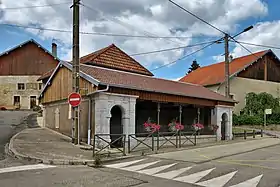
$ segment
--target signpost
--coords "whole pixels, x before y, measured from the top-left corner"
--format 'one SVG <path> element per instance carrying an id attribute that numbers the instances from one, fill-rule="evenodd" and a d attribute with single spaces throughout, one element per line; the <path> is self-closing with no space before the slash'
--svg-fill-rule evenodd
<path id="1" fill-rule="evenodd" d="M 74 108 L 78 107 L 77 108 L 77 110 L 74 110 L 74 113 L 76 112 L 78 114 L 74 114 L 74 120 L 75 123 L 77 123 L 77 130 L 76 128 L 77 135 L 74 137 L 77 138 L 77 143 L 80 144 L 79 127 L 80 126 L 79 123 L 79 117 L 80 117 L 79 113 L 79 109 L 78 105 L 79 106 L 81 102 L 81 95 L 78 93 L 72 92 L 74 93 L 71 93 L 68 97 L 68 103 Z"/>
<path id="2" fill-rule="evenodd" d="M 264 128 L 266 125 L 266 115 L 271 115 L 272 113 L 272 109 L 265 109 L 264 114 Z"/>

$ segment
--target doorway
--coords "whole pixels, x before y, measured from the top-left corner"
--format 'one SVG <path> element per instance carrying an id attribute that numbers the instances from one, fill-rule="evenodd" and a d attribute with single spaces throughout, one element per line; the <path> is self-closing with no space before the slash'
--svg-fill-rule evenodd
<path id="1" fill-rule="evenodd" d="M 122 139 L 120 138 L 121 134 L 123 134 L 122 116 L 122 111 L 120 107 L 118 106 L 114 106 L 111 110 L 110 127 L 110 134 L 111 142 L 115 142 L 112 144 L 116 147 L 122 147 L 123 145 Z M 118 139 L 120 140 L 117 140 Z"/>
<path id="2" fill-rule="evenodd" d="M 36 96 L 30 96 L 30 109 L 34 109 L 32 108 L 36 106 Z"/>
<path id="3" fill-rule="evenodd" d="M 222 114 L 221 129 L 221 140 L 226 140 L 226 128 L 228 121 L 228 115 L 225 113 Z"/>

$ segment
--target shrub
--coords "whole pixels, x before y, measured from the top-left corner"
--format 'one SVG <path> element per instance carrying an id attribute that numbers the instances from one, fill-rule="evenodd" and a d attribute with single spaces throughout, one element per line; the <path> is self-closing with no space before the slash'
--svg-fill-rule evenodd
<path id="1" fill-rule="evenodd" d="M 233 124 L 236 125 L 261 125 L 263 124 L 263 120 L 261 116 L 257 115 L 254 115 L 252 116 L 244 114 L 245 115 L 239 115 L 241 116 L 234 115 L 233 118 Z"/>

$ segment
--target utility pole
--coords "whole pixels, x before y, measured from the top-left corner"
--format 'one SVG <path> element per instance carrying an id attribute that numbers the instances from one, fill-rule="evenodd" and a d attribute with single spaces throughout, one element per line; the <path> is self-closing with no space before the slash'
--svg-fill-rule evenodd
<path id="1" fill-rule="evenodd" d="M 230 96 L 230 90 L 229 75 L 230 74 L 229 71 L 229 43 L 228 45 L 229 39 L 229 35 L 227 34 L 226 33 L 224 38 L 225 44 L 225 83 L 226 81 L 225 88 L 225 96 L 229 98 Z"/>
<path id="2" fill-rule="evenodd" d="M 79 4 L 80 0 L 73 0 L 73 5 L 70 7 L 73 8 L 73 39 L 72 58 L 73 56 L 72 63 L 72 68 L 73 66 L 72 75 L 72 88 L 74 93 L 79 93 L 80 91 L 79 78 L 79 71 L 80 67 L 79 60 L 80 56 L 79 58 Z M 73 114 L 73 125 L 72 125 L 74 132 L 74 137 L 72 137 L 72 143 L 77 144 L 78 144 L 79 141 L 78 138 L 79 114 L 79 106 L 72 108 Z"/>

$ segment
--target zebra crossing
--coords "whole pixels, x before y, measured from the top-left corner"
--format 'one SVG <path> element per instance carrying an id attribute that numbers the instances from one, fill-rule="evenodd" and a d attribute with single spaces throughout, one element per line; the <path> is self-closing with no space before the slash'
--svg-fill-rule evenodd
<path id="1" fill-rule="evenodd" d="M 105 167 L 117 169 L 134 172 L 160 178 L 172 180 L 204 187 L 224 187 L 238 172 L 238 170 L 230 172 L 226 174 L 212 178 L 207 180 L 203 180 L 204 176 L 205 177 L 218 168 L 215 167 L 200 171 L 189 174 L 183 174 L 186 172 L 191 172 L 195 165 L 181 168 L 176 168 L 176 165 L 180 164 L 176 162 L 175 163 L 163 164 L 161 160 L 147 162 L 149 159 L 140 159 L 131 161 L 118 163 L 107 165 Z M 256 187 L 259 183 L 263 176 L 262 174 L 230 186 L 231 187 Z"/>

